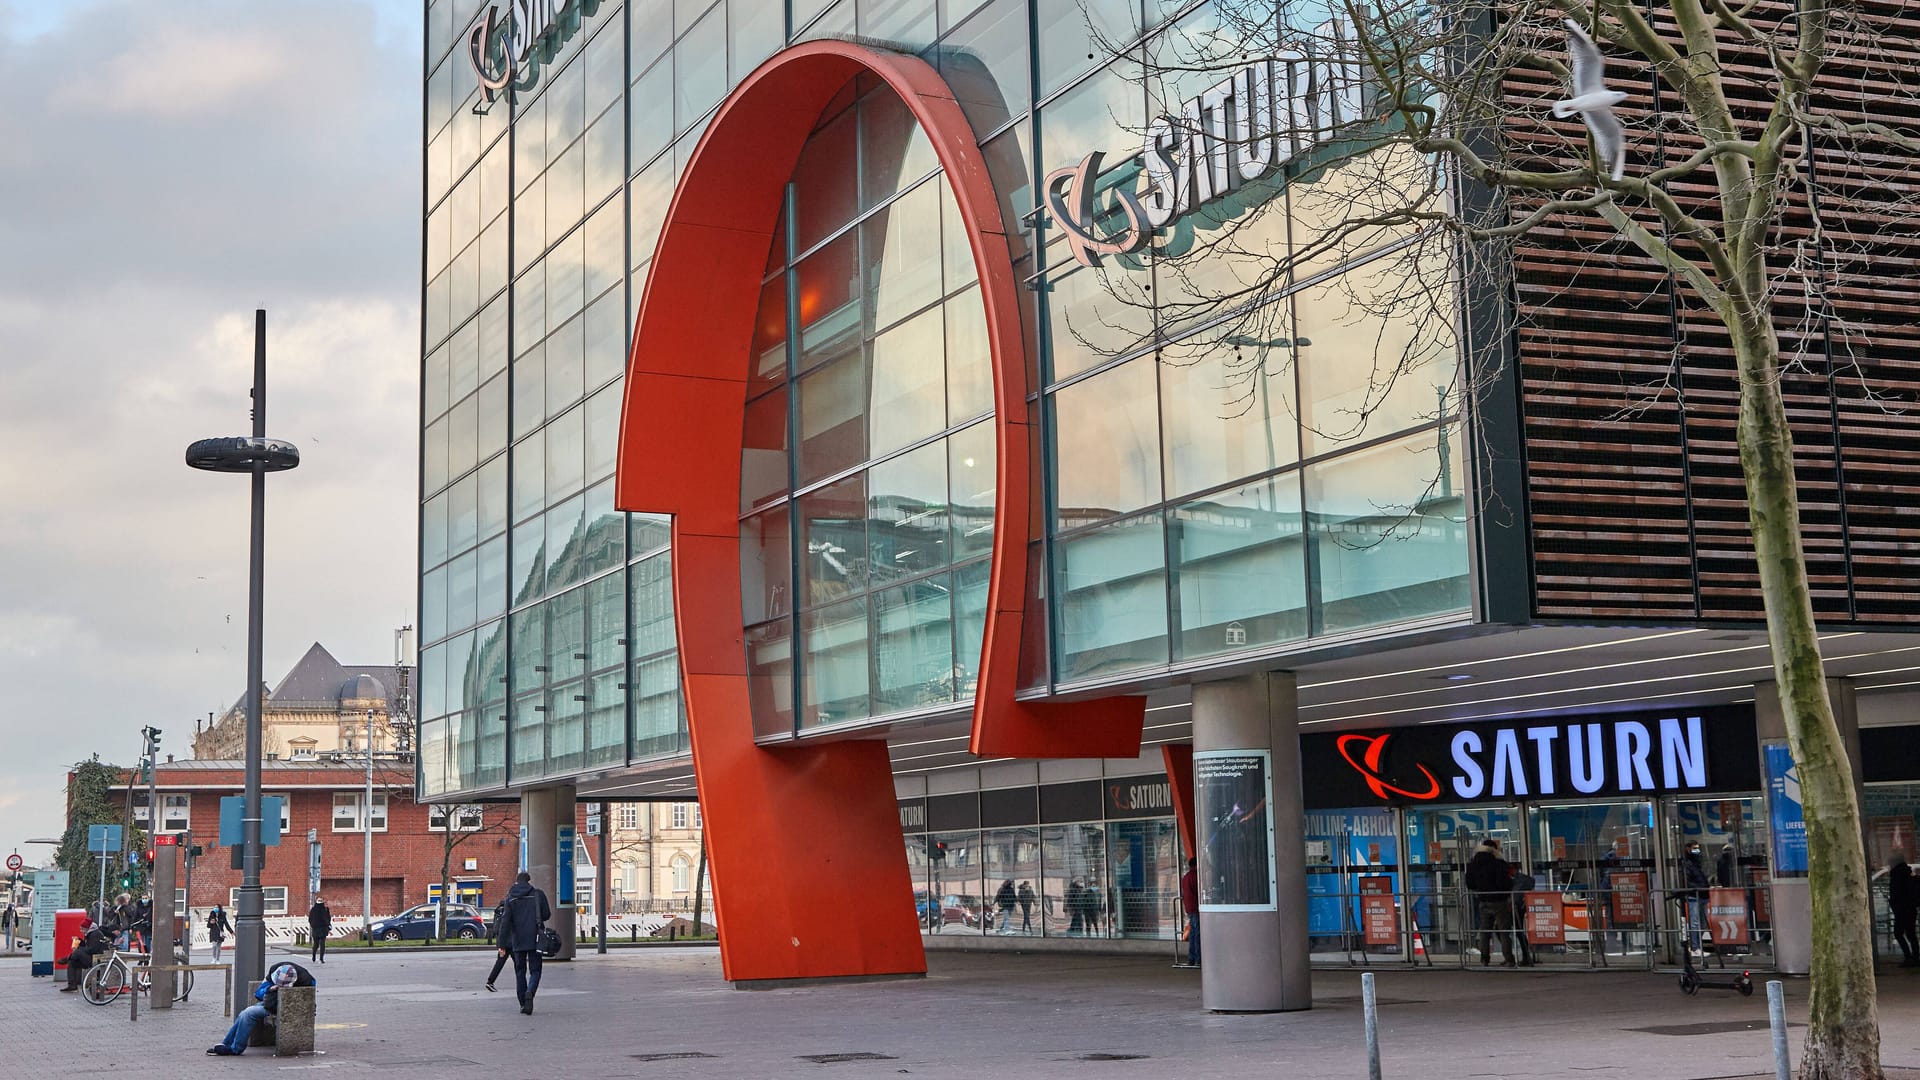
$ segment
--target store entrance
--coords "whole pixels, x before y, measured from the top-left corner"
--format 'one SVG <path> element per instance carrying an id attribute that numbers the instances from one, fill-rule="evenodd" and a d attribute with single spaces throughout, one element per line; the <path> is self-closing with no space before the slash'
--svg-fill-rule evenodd
<path id="1" fill-rule="evenodd" d="M 1657 836 L 1653 803 L 1647 799 L 1588 803 L 1536 803 L 1528 805 L 1529 860 L 1516 862 L 1516 871 L 1531 878 L 1520 927 L 1532 958 L 1538 966 L 1649 966 L 1657 937 L 1657 913 L 1650 906 Z"/>
<path id="2" fill-rule="evenodd" d="M 1662 944 L 1662 962 L 1678 965 L 1690 951 L 1695 966 L 1765 966 L 1773 961 L 1770 892 L 1769 833 L 1762 798 L 1662 799 L 1663 883 L 1662 921 L 1669 929 Z"/>
<path id="3" fill-rule="evenodd" d="M 1406 909 L 1412 913 L 1408 932 L 1418 938 L 1412 951 L 1436 963 L 1460 963 L 1479 954 L 1479 916 L 1465 886 L 1465 869 L 1479 844 L 1489 838 L 1500 841 L 1505 859 L 1524 862 L 1525 817 L 1519 804 L 1482 805 L 1409 809 L 1403 815 L 1408 855 Z"/>

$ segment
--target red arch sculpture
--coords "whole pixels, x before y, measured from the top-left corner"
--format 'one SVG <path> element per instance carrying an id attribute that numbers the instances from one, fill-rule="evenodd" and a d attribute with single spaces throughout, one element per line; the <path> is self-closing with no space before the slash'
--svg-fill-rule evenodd
<path id="1" fill-rule="evenodd" d="M 727 979 L 741 981 L 911 973 L 925 970 L 885 742 L 869 738 L 762 747 L 754 743 L 741 615 L 739 490 L 750 346 L 763 273 L 787 183 L 807 138 L 829 100 L 858 74 L 870 74 L 897 92 L 929 137 L 965 222 L 984 297 L 995 386 L 997 483 L 987 616 L 970 743 L 975 755 L 1036 757 L 1128 757 L 1138 753 L 1144 706 L 1139 698 L 1024 703 L 1015 699 L 1028 570 L 1030 443 L 1027 360 L 1006 230 L 987 169 L 970 126 L 948 87 L 924 60 L 837 41 L 798 44 L 770 59 L 731 92 L 701 139 L 671 201 L 639 310 L 626 383 L 616 487 L 620 509 L 673 514 L 673 583 L 679 655 Z"/>

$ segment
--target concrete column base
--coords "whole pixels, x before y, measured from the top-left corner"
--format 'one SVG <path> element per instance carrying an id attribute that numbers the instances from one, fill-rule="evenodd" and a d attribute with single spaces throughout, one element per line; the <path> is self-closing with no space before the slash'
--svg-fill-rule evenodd
<path id="1" fill-rule="evenodd" d="M 573 825 L 576 819 L 575 790 L 570 783 L 523 792 L 521 799 L 522 822 L 527 834 L 527 870 L 533 885 L 547 895 L 553 913 L 547 923 L 560 936 L 561 950 L 548 961 L 569 961 L 575 957 L 576 911 L 572 906 L 561 907 L 557 885 L 558 826 Z"/>

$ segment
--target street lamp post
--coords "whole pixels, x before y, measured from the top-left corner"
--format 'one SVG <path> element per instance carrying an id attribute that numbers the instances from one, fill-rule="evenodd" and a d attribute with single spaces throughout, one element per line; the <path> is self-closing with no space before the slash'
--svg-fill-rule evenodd
<path id="1" fill-rule="evenodd" d="M 371 822 L 373 779 L 373 755 L 372 734 L 374 719 L 374 709 L 366 709 L 363 737 L 366 764 L 363 815 L 363 901 L 362 908 L 364 940 L 371 942 L 371 885 L 373 832 Z"/>
<path id="2" fill-rule="evenodd" d="M 196 440 L 185 452 L 188 466 L 208 471 L 251 474 L 249 603 L 245 747 L 245 772 L 241 837 L 243 877 L 236 901 L 233 995 L 236 1013 L 250 1003 L 252 986 L 264 977 L 265 935 L 261 874 L 263 858 L 261 818 L 262 710 L 263 655 L 262 651 L 265 474 L 289 470 L 299 465 L 299 453 L 294 444 L 266 437 L 266 312 L 256 309 L 252 423 L 252 436 Z"/>

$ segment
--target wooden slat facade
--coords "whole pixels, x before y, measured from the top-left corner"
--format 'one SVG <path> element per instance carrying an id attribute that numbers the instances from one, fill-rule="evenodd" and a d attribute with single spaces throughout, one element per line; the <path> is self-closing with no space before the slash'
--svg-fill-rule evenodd
<path id="1" fill-rule="evenodd" d="M 1758 620 L 1762 615 L 1736 440 L 1738 389 L 1728 337 L 1696 295 L 1594 218 L 1559 220 L 1516 243 L 1512 359 L 1519 382 L 1537 619 Z M 1920 214 L 1897 201 L 1920 191 L 1920 163 L 1892 152 L 1862 155 L 1823 139 L 1811 155 L 1829 245 L 1818 246 L 1804 188 L 1791 194 L 1774 252 L 1785 400 L 1795 438 L 1803 530 L 1816 614 L 1823 623 L 1898 624 L 1920 617 Z M 1888 74 L 1888 61 L 1920 74 L 1920 11 L 1869 4 L 1861 16 L 1879 33 L 1871 48 L 1845 37 L 1818 85 L 1814 107 L 1920 126 L 1920 101 L 1904 95 Z M 1686 129 L 1679 100 L 1648 73 L 1614 57 L 1609 60 L 1609 84 L 1633 94 L 1621 114 L 1633 134 L 1627 168 L 1636 174 L 1683 161 L 1702 145 Z M 1505 83 L 1511 118 L 1504 129 L 1511 161 L 1524 167 L 1561 168 L 1585 141 L 1578 121 L 1555 121 L 1546 106 L 1565 91 L 1544 72 L 1515 71 Z M 1724 34 L 1731 59 L 1726 87 L 1742 119 L 1758 131 L 1772 87 Z M 1672 195 L 1704 222 L 1720 219 L 1710 170 L 1671 184 Z M 1761 24 L 1776 22 L 1793 8 L 1775 2 L 1754 12 Z M 1796 254 L 1817 267 L 1806 276 L 1779 273 Z M 1532 204 L 1515 202 L 1515 219 Z M 1651 213 L 1640 219 L 1663 232 Z"/>

